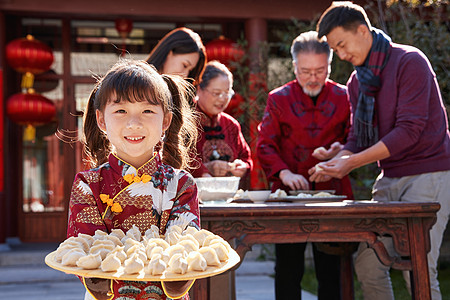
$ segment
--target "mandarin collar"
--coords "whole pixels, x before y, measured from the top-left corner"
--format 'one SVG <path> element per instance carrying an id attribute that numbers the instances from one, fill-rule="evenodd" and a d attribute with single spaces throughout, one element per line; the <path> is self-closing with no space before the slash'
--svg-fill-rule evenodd
<path id="1" fill-rule="evenodd" d="M 201 106 L 197 105 L 197 109 L 200 113 L 200 122 L 202 126 L 208 126 L 212 127 L 218 124 L 220 120 L 220 117 L 222 113 L 220 113 L 216 115 L 210 116 L 205 113 L 200 107 Z"/>
<path id="2" fill-rule="evenodd" d="M 119 158 L 113 153 L 110 154 L 108 160 L 111 168 L 123 176 L 124 173 L 130 168 L 135 169 L 136 175 L 140 176 L 144 174 L 153 174 L 158 168 L 158 166 L 162 164 L 160 156 L 158 152 L 155 152 L 152 158 L 149 159 L 145 164 L 140 167 L 136 169 L 135 167 L 130 164 Z"/>

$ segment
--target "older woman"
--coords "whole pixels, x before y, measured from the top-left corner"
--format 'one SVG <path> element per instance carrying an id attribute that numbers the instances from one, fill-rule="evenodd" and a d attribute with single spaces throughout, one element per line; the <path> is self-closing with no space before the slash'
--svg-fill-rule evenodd
<path id="1" fill-rule="evenodd" d="M 250 149 L 242 134 L 240 124 L 231 116 L 223 112 L 229 103 L 234 92 L 232 91 L 233 76 L 226 66 L 216 61 L 212 61 L 207 64 L 198 88 L 196 101 L 197 107 L 201 114 L 200 119 L 199 138 L 197 144 L 197 160 L 200 164 L 199 168 L 192 171 L 193 177 L 215 176 L 234 176 L 243 177 L 252 167 L 252 162 Z"/>

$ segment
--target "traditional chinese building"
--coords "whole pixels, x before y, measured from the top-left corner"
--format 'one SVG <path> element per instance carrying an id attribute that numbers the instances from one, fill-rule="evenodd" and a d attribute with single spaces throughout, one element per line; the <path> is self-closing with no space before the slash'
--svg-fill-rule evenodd
<path id="1" fill-rule="evenodd" d="M 250 47 L 256 47 L 262 42 L 270 40 L 269 29 L 292 20 L 313 20 L 332 2 L 327 0 L 307 1 L 231 0 L 227 1 L 205 0 L 181 1 L 177 0 L 155 1 L 112 1 L 0 0 L 0 104 L 0 216 L 0 244 L 5 243 L 6 238 L 18 238 L 24 242 L 51 242 L 64 240 L 66 233 L 67 211 L 71 187 L 75 174 L 84 168 L 81 143 L 65 143 L 57 136 L 76 137 L 77 130 L 81 125 L 81 113 L 94 82 L 93 74 L 103 74 L 117 59 L 122 52 L 128 57 L 140 59 L 145 58 L 161 37 L 174 28 L 182 26 L 188 27 L 199 33 L 205 44 L 222 35 L 235 41 L 243 36 L 248 42 Z M 13 41 L 31 35 L 47 47 L 34 57 L 41 62 L 50 54 L 54 56 L 49 67 L 39 67 L 27 65 L 35 75 L 33 88 L 39 97 L 35 105 L 47 105 L 44 111 L 33 107 L 21 108 L 25 99 L 16 97 L 18 107 L 13 113 L 7 114 L 7 104 L 12 97 L 22 91 L 21 82 L 24 70 L 11 64 L 6 58 L 6 47 Z M 44 113 L 50 113 L 50 118 L 38 120 Z M 25 125 L 32 123 L 36 125 L 33 139 L 33 128 Z M 14 58 L 19 65 L 25 63 L 19 58 Z"/>

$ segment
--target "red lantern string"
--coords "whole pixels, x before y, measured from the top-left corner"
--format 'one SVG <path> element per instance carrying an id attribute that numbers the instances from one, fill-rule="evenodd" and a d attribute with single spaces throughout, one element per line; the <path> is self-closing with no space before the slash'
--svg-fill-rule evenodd
<path id="1" fill-rule="evenodd" d="M 8 62 L 12 68 L 21 73 L 24 73 L 22 80 L 22 88 L 27 89 L 33 87 L 34 75 L 42 73 L 50 69 L 54 59 L 52 51 L 50 47 L 28 35 L 26 38 L 17 39 L 10 42 L 6 47 L 6 57 Z"/>
<path id="2" fill-rule="evenodd" d="M 205 45 L 208 60 L 217 60 L 222 63 L 228 66 L 231 61 L 238 61 L 242 58 L 244 54 L 244 50 L 236 43 L 230 39 L 223 37 L 225 36 L 221 36 L 217 39 L 213 40 Z"/>
<path id="3" fill-rule="evenodd" d="M 8 116 L 12 121 L 22 125 L 26 125 L 27 127 L 24 136 L 24 140 L 34 140 L 34 135 L 35 131 L 34 126 L 44 124 L 49 122 L 56 116 L 56 106 L 51 100 L 39 94 L 34 93 L 33 89 L 29 89 L 27 93 L 18 93 L 13 95 L 7 100 L 6 109 Z"/>
<path id="4" fill-rule="evenodd" d="M 123 44 L 122 47 L 122 51 L 121 56 L 124 56 L 126 52 L 126 38 L 127 40 L 129 34 L 132 30 L 133 26 L 133 24 L 132 20 L 123 18 L 116 19 L 115 26 L 115 27 L 119 34 L 122 39 Z"/>

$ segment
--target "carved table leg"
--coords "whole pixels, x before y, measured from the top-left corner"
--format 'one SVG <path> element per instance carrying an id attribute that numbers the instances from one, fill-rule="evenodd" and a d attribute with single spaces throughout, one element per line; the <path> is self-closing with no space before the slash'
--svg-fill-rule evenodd
<path id="1" fill-rule="evenodd" d="M 348 254 L 350 255 L 342 255 L 340 256 L 340 260 L 341 268 L 340 266 L 341 284 L 341 299 L 346 300 L 354 300 L 354 296 L 353 273 L 353 261 L 352 254 Z"/>
<path id="2" fill-rule="evenodd" d="M 409 219 L 409 240 L 411 252 L 412 271 L 411 281 L 412 295 L 414 300 L 430 300 L 431 298 L 429 274 L 428 268 L 426 243 L 424 231 L 426 230 L 423 225 L 422 220 L 414 218 Z"/>

